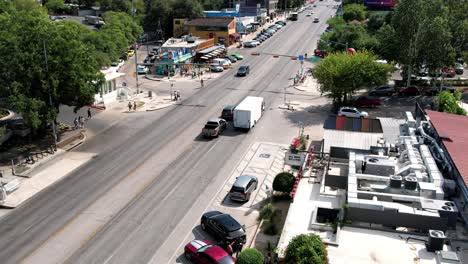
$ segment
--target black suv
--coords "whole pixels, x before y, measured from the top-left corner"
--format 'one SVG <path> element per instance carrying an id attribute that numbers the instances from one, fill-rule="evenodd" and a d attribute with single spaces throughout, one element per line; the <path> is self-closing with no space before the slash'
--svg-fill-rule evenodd
<path id="1" fill-rule="evenodd" d="M 238 69 L 237 76 L 244 76 L 248 75 L 250 71 L 250 67 L 247 65 L 243 65 L 245 66 L 242 66 Z"/>
<path id="2" fill-rule="evenodd" d="M 225 214 L 218 211 L 210 211 L 202 215 L 201 221 L 201 225 L 202 229 L 206 231 L 212 235 L 217 239 L 223 242 L 229 242 L 236 241 L 242 244 L 246 244 L 246 234 L 244 226 L 240 224 L 232 217 L 228 214 Z"/>

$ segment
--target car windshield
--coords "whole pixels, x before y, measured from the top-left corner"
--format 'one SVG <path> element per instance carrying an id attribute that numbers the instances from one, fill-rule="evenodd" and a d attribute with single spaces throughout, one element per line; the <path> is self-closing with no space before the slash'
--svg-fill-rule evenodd
<path id="1" fill-rule="evenodd" d="M 235 186 L 233 186 L 231 190 L 233 192 L 239 192 L 243 193 L 244 192 L 244 188 Z"/>
<path id="2" fill-rule="evenodd" d="M 240 238 L 245 239 L 245 234 L 242 228 L 238 229 L 234 231 L 229 232 L 229 238 L 233 239 Z"/>
<path id="3" fill-rule="evenodd" d="M 207 245 L 203 247 L 198 250 L 198 252 L 203 252 L 212 247 L 214 245 Z"/>
<path id="4" fill-rule="evenodd" d="M 205 126 L 205 128 L 214 128 L 218 127 L 218 123 L 214 122 L 208 122 Z"/>
<path id="5" fill-rule="evenodd" d="M 218 263 L 221 264 L 233 264 L 235 263 L 232 258 L 231 256 L 226 256 L 218 260 Z"/>

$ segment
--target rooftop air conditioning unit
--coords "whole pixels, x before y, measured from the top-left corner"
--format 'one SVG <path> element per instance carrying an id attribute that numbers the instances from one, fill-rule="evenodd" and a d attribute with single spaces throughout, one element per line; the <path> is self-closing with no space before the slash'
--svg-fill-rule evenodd
<path id="1" fill-rule="evenodd" d="M 446 237 L 443 231 L 439 230 L 429 230 L 428 241 L 426 245 L 426 247 L 429 252 L 433 252 L 442 250 Z"/>
<path id="2" fill-rule="evenodd" d="M 394 175 L 390 176 L 390 187 L 393 188 L 401 188 L 402 182 L 402 176 L 397 175 Z"/>
<path id="3" fill-rule="evenodd" d="M 447 220 L 447 226 L 451 227 L 455 227 L 457 222 L 458 211 L 456 208 L 454 203 L 448 201 L 444 203 L 438 211 L 440 217 L 448 219 Z"/>
<path id="4" fill-rule="evenodd" d="M 413 176 L 406 176 L 405 179 L 405 188 L 408 190 L 416 190 L 417 184 L 417 178 Z"/>

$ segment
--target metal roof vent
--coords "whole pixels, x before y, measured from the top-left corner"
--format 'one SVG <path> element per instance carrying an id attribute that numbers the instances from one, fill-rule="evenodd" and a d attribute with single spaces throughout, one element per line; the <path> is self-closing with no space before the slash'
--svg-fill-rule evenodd
<path id="1" fill-rule="evenodd" d="M 413 176 L 406 176 L 405 179 L 405 188 L 409 190 L 415 190 L 417 186 L 417 178 Z"/>
<path id="2" fill-rule="evenodd" d="M 433 252 L 442 250 L 446 237 L 443 231 L 439 230 L 429 230 L 428 242 L 426 246 L 426 247 L 429 252 Z"/>
<path id="3" fill-rule="evenodd" d="M 401 188 L 402 182 L 402 176 L 397 175 L 394 175 L 390 176 L 390 187 L 393 188 Z"/>

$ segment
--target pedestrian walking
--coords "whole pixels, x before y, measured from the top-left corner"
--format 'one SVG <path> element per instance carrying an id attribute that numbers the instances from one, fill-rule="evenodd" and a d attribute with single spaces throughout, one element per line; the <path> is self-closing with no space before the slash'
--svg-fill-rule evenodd
<path id="1" fill-rule="evenodd" d="M 136 111 L 137 105 L 135 101 L 133 105 L 133 110 Z"/>
<path id="2" fill-rule="evenodd" d="M 180 92 L 178 90 L 177 95 L 178 100 L 181 100 Z"/>
<path id="3" fill-rule="evenodd" d="M 91 119 L 92 116 L 90 108 L 88 108 L 87 113 L 88 116 L 87 119 Z"/>
<path id="4" fill-rule="evenodd" d="M 80 115 L 78 119 L 80 127 L 83 128 L 84 126 L 84 118 L 81 116 Z"/>
<path id="5" fill-rule="evenodd" d="M 129 101 L 128 106 L 129 111 L 131 111 L 132 107 L 132 103 L 130 102 Z"/>
<path id="6" fill-rule="evenodd" d="M 74 129 L 77 129 L 79 125 L 78 119 L 76 116 L 74 119 Z"/>
<path id="7" fill-rule="evenodd" d="M 202 78 L 200 82 L 201 82 L 201 88 L 205 87 L 204 86 L 204 80 Z"/>

